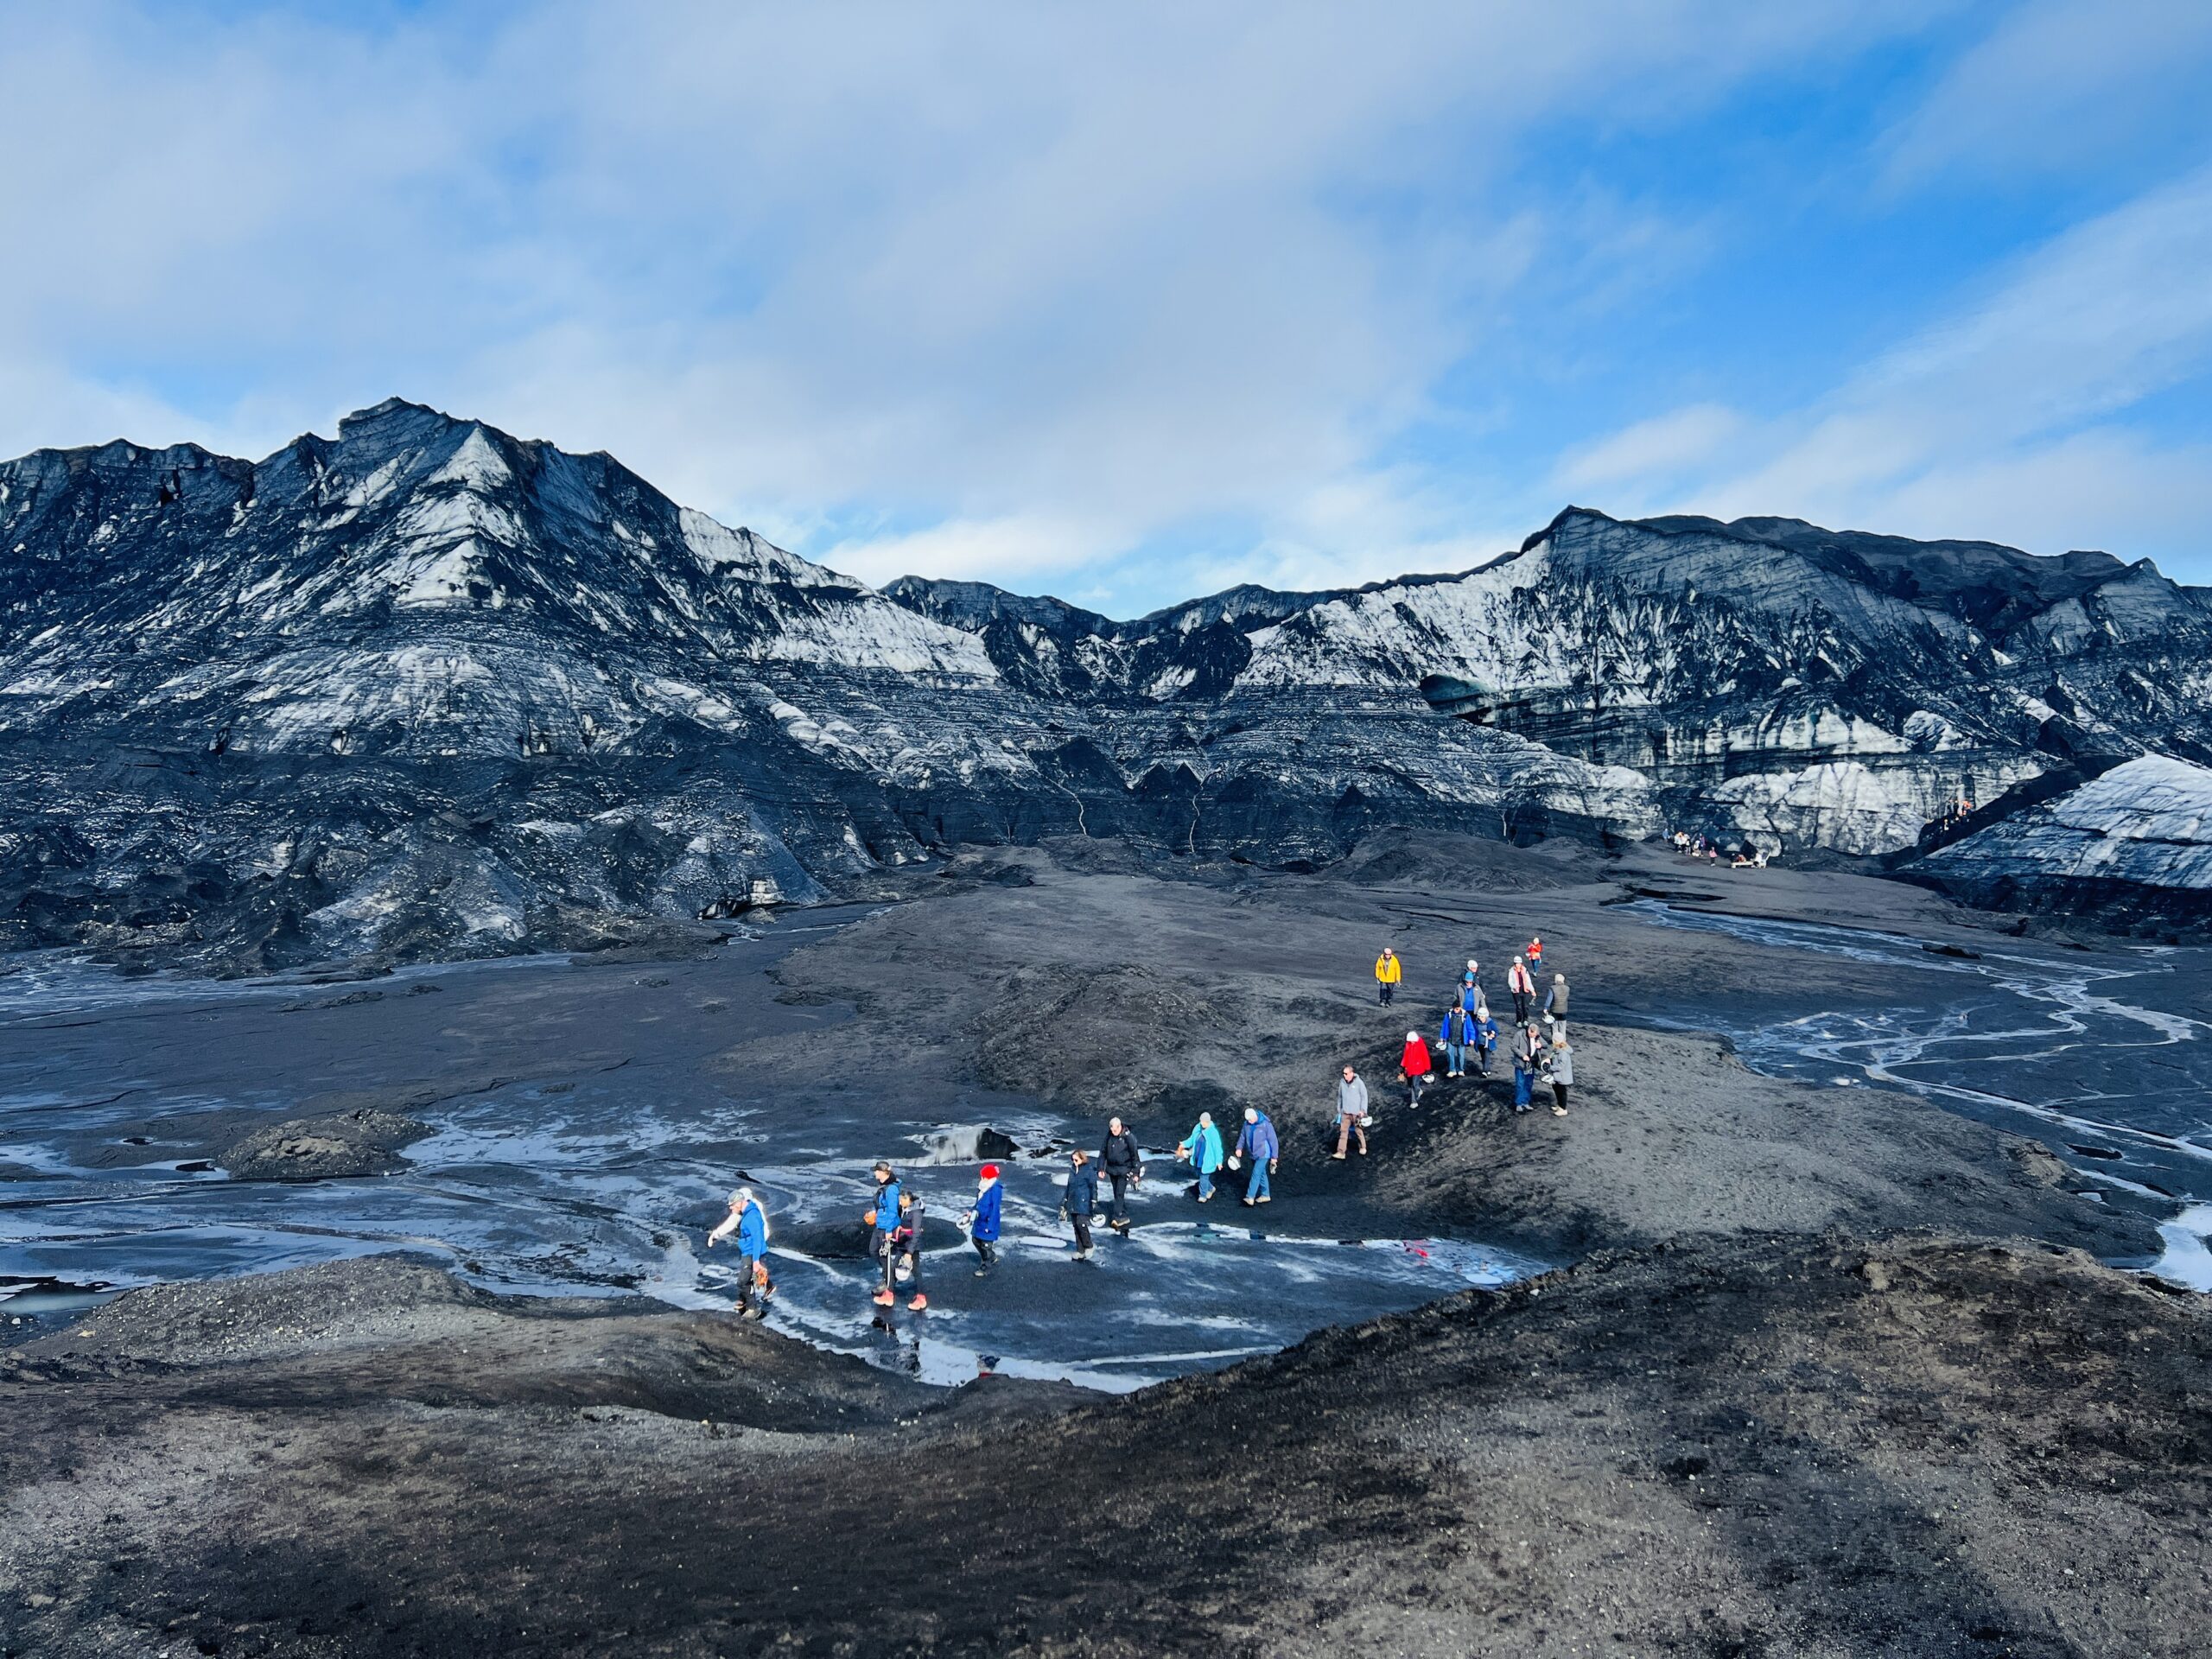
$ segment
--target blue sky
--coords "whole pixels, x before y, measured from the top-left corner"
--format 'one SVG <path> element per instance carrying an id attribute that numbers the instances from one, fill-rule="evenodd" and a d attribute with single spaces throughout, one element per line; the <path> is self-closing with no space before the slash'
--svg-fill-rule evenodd
<path id="1" fill-rule="evenodd" d="M 2045 552 L 2091 545 L 2212 580 L 2212 6 L 2151 0 L 1988 4 L 1646 0 L 1640 3 L 957 5 L 0 3 L 0 133 L 13 245 L 0 281 L 0 454 L 123 436 L 257 454 L 394 392 L 578 449 L 608 448 L 678 499 L 874 581 L 908 571 L 980 577 L 1127 614 L 1241 580 L 1302 588 L 1470 565 L 1516 543 L 1569 501 L 1615 512 L 1774 513 L 1906 535 L 1987 537 Z"/>

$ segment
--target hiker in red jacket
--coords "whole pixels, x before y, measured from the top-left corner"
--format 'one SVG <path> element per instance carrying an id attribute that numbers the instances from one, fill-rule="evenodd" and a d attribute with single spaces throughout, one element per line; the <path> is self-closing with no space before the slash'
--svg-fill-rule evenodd
<path id="1" fill-rule="evenodd" d="M 1433 1077 L 1433 1064 L 1427 1046 L 1417 1031 L 1408 1031 L 1399 1067 L 1402 1077 L 1408 1084 L 1409 1091 L 1408 1109 L 1417 1108 L 1423 1087 Z"/>

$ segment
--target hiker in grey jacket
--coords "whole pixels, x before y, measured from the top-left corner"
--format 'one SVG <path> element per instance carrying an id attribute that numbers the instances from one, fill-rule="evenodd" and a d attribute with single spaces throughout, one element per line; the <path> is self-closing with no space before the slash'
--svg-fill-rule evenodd
<path id="1" fill-rule="evenodd" d="M 1562 1116 L 1567 1116 L 1569 1090 L 1573 1081 L 1572 1049 L 1563 1027 L 1558 1028 L 1549 1050 L 1546 1066 L 1554 1096 L 1554 1115 Z"/>
<path id="2" fill-rule="evenodd" d="M 1370 1111 L 1368 1093 L 1364 1081 L 1357 1075 L 1354 1066 L 1345 1064 L 1337 1090 L 1338 1139 L 1333 1158 L 1340 1160 L 1346 1157 L 1348 1141 L 1355 1135 L 1361 1155 L 1368 1154 L 1365 1125 Z"/>
<path id="3" fill-rule="evenodd" d="M 1551 984 L 1547 989 L 1541 1012 L 1563 1022 L 1568 1015 L 1569 988 L 1564 972 L 1555 972 Z"/>

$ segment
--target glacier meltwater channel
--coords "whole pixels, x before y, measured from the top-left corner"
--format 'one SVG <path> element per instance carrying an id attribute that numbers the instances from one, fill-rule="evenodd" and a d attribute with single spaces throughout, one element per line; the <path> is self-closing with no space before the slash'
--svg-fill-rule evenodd
<path id="1" fill-rule="evenodd" d="M 1651 1024 L 1720 1033 L 1754 1070 L 1824 1085 L 1884 1084 L 1920 1092 L 1972 1117 L 2044 1141 L 2081 1176 L 2083 1192 L 2126 1192 L 2169 1210 L 2159 1228 L 2166 1250 L 2148 1270 L 2168 1281 L 2212 1293 L 2212 1023 L 2190 1012 L 2212 988 L 2212 950 L 2159 945 L 2089 951 L 2003 938 L 1962 955 L 1931 952 L 1920 941 L 1895 933 L 1690 911 L 1646 899 L 1626 908 L 1656 926 L 1722 933 L 1768 947 L 1841 956 L 1878 966 L 1954 976 L 1958 994 L 1933 1005 L 1779 1014 L 1753 1006 L 1685 1006 L 1650 1018 Z"/>

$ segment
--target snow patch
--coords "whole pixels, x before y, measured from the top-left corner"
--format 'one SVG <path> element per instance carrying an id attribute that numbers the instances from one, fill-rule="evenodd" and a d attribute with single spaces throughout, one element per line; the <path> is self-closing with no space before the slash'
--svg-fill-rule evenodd
<path id="1" fill-rule="evenodd" d="M 515 482 L 511 468 L 486 437 L 481 426 L 472 428 L 466 438 L 446 463 L 425 480 L 425 484 L 458 484 L 471 491 L 489 490 Z"/>

